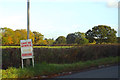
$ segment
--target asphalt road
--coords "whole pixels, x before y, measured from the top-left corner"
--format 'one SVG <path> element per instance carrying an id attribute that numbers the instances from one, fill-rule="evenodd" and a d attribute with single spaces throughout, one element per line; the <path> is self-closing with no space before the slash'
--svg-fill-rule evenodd
<path id="1" fill-rule="evenodd" d="M 70 75 L 60 76 L 56 78 L 118 78 L 118 66 L 111 66 L 111 67 L 101 68 L 101 69 L 89 70 L 89 71 L 85 71 L 85 72 L 79 72 L 79 73 L 75 73 Z M 119 70 L 120 70 L 120 69 Z M 119 74 L 120 75 L 120 74 Z M 119 77 L 120 77 L 120 76 Z"/>

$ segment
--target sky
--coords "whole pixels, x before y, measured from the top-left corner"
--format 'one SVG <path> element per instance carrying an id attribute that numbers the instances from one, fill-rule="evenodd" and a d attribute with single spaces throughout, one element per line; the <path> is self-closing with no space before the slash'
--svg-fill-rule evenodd
<path id="1" fill-rule="evenodd" d="M 77 32 L 84 32 L 84 33 L 88 30 L 93 28 L 94 26 L 101 25 L 107 25 L 113 28 L 117 31 L 118 31 L 118 1 L 120 0 L 30 0 L 30 30 L 39 32 L 44 35 L 45 38 L 53 38 L 55 39 L 60 36 L 67 36 L 67 34 Z M 10 28 L 14 30 L 19 29 L 27 29 L 27 0 L 0 0 L 0 27 L 6 27 Z M 117 35 L 118 37 L 118 32 Z"/>

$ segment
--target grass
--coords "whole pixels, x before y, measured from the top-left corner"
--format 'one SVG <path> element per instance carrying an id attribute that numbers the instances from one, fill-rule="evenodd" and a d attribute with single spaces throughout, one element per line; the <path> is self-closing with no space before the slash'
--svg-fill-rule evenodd
<path id="1" fill-rule="evenodd" d="M 96 60 L 90 60 L 92 61 L 88 60 L 90 61 L 81 62 L 81 61 L 76 63 L 68 64 L 48 64 L 44 62 L 40 64 L 35 64 L 35 65 L 34 69 L 32 66 L 26 68 L 20 69 L 22 68 L 17 68 L 11 67 L 5 70 L 2 70 L 2 77 L 5 78 L 29 78 L 37 76 L 48 75 L 56 74 L 58 73 L 72 71 L 81 70 L 85 68 L 91 67 L 92 66 L 96 66 L 108 64 L 118 63 L 118 58 L 120 57 L 107 57 L 109 58 L 104 58 Z"/>
<path id="2" fill-rule="evenodd" d="M 0 46 L 0 47 L 5 48 L 20 48 L 20 46 Z"/>
<path id="3" fill-rule="evenodd" d="M 72 46 L 33 46 L 33 48 L 70 48 L 74 46 Z M 0 46 L 0 48 L 22 48 L 19 46 Z"/>
<path id="4" fill-rule="evenodd" d="M 2 79 L 2 70 L 0 68 L 0 80 Z"/>
<path id="5" fill-rule="evenodd" d="M 33 48 L 70 48 L 74 46 L 72 46 L 33 46 Z"/>

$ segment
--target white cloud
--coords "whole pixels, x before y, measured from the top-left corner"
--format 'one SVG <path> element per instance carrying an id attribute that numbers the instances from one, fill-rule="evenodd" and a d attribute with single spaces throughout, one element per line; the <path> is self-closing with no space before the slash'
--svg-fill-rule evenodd
<path id="1" fill-rule="evenodd" d="M 111 7 L 116 8 L 118 7 L 118 3 L 120 0 L 83 0 L 85 1 L 98 2 L 98 3 L 101 2 L 106 2 L 107 7 L 113 8 Z"/>
<path id="2" fill-rule="evenodd" d="M 113 1 L 115 0 L 107 2 L 107 6 L 109 7 L 113 7 L 117 8 L 118 6 L 118 1 Z"/>

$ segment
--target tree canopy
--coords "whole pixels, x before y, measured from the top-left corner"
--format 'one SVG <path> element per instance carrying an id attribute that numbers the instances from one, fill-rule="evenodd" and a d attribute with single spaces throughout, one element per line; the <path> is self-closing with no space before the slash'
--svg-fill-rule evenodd
<path id="1" fill-rule="evenodd" d="M 88 41 L 85 37 L 85 34 L 80 32 L 74 32 L 76 33 L 71 33 L 67 35 L 66 40 L 67 40 L 67 44 L 84 44 L 88 43 Z"/>
<path id="2" fill-rule="evenodd" d="M 64 36 L 60 36 L 55 40 L 55 44 L 66 44 L 66 38 Z"/>
<path id="3" fill-rule="evenodd" d="M 97 43 L 101 43 L 100 44 L 104 42 L 107 43 L 115 43 L 117 41 L 116 34 L 117 33 L 113 28 L 112 30 L 110 26 L 102 25 L 97 25 L 99 26 L 95 26 L 91 29 L 93 30 L 88 30 L 86 33 L 86 38 L 89 39 L 90 42 L 93 42 L 94 39 Z"/>
<path id="4" fill-rule="evenodd" d="M 66 36 L 68 37 L 60 36 L 54 41 L 54 39 L 52 38 L 47 39 L 46 37 L 44 40 L 44 35 L 40 33 L 35 31 L 32 32 L 30 31 L 29 37 L 30 35 L 30 39 L 32 39 L 34 45 L 48 45 L 59 44 L 57 45 L 62 44 L 62 45 L 65 44 L 80 44 L 95 43 L 116 43 L 116 42 L 120 43 L 119 38 L 116 37 L 116 34 L 117 32 L 109 26 L 103 25 L 97 25 L 99 26 L 95 26 L 91 29 L 89 29 L 86 33 L 78 32 L 70 33 Z M 27 39 L 27 30 L 25 29 L 21 29 L 13 30 L 9 28 L 5 27 L 4 28 L 0 28 L 0 41 L 2 41 L 2 45 L 20 45 L 20 40 L 24 40 Z"/>

